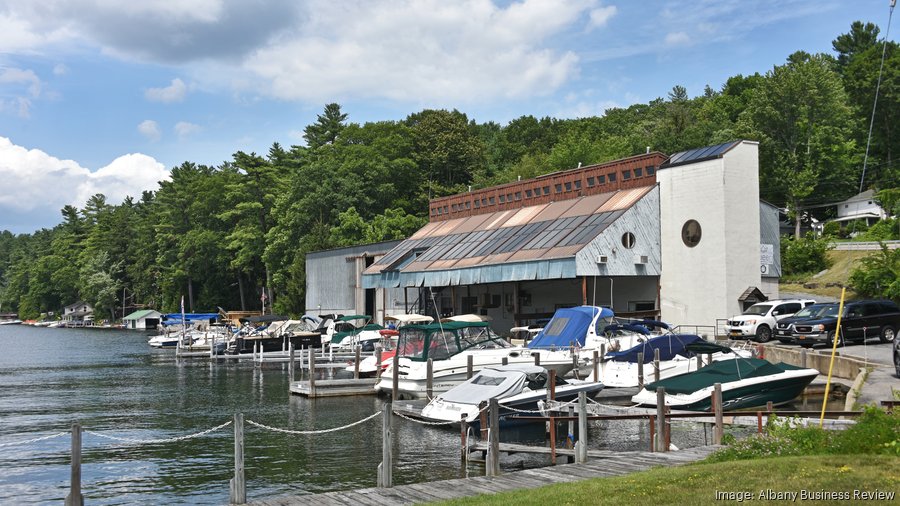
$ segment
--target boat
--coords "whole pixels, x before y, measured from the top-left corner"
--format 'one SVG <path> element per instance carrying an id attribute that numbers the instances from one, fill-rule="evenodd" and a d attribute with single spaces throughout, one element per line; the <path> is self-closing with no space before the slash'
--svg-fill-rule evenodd
<path id="1" fill-rule="evenodd" d="M 446 391 L 467 379 L 468 361 L 472 356 L 473 371 L 477 372 L 485 367 L 501 365 L 505 359 L 509 363 L 534 363 L 534 353 L 540 354 L 540 365 L 555 370 L 558 376 L 563 376 L 574 367 L 568 351 L 541 350 L 536 352 L 528 348 L 513 346 L 490 329 L 489 322 L 451 321 L 423 325 L 408 325 L 399 329 L 398 350 L 393 362 L 385 371 L 375 388 L 378 392 L 392 393 L 394 367 L 398 372 L 398 395 L 402 398 L 422 398 L 426 396 L 427 364 L 430 358 L 432 362 L 432 391 L 437 393 Z"/>
<path id="2" fill-rule="evenodd" d="M 399 314 L 386 316 L 384 319 L 387 324 L 387 328 L 378 331 L 382 337 L 381 341 L 374 346 L 381 346 L 381 362 L 380 367 L 383 372 L 392 362 L 396 352 L 396 341 L 399 337 L 399 328 L 411 324 L 427 324 L 433 322 L 434 319 L 430 316 L 415 314 Z M 378 357 L 374 355 L 361 360 L 359 366 L 358 371 L 360 377 L 369 377 L 374 375 L 379 371 Z M 357 369 L 354 363 L 346 368 L 347 372 L 356 373 Z"/>
<path id="3" fill-rule="evenodd" d="M 339 316 L 333 320 L 333 328 L 326 331 L 326 335 L 330 335 L 330 347 L 334 350 L 351 350 L 360 345 L 363 351 L 374 351 L 375 342 L 379 341 L 382 337 L 379 331 L 384 330 L 383 326 L 371 322 L 371 316 L 367 315 L 347 315 L 345 316 Z M 358 326 L 352 322 L 360 322 L 362 323 Z"/>
<path id="4" fill-rule="evenodd" d="M 719 360 L 696 371 L 672 377 L 648 384 L 631 399 L 634 403 L 646 406 L 657 406 L 657 388 L 665 387 L 665 405 L 674 409 L 693 411 L 710 411 L 712 394 L 716 383 L 721 384 L 723 410 L 736 410 L 764 406 L 771 402 L 776 405 L 787 403 L 799 396 L 820 372 L 815 369 L 803 368 L 783 363 L 772 363 L 763 359 L 738 357 L 732 360 Z M 713 343 L 702 343 L 707 347 Z"/>
<path id="5" fill-rule="evenodd" d="M 255 352 L 283 352 L 289 350 L 291 345 L 296 349 L 318 347 L 321 342 L 321 333 L 318 328 L 322 320 L 312 315 L 303 315 L 300 319 L 292 320 L 285 316 L 273 315 L 261 315 L 243 318 L 239 320 L 242 324 L 241 328 L 227 348 L 226 353 L 231 355 L 240 354 L 249 354 Z"/>
<path id="6" fill-rule="evenodd" d="M 163 333 L 150 337 L 147 342 L 151 347 L 160 348 L 174 348 L 178 346 L 179 341 L 183 344 L 190 345 L 197 339 L 202 337 L 204 329 L 211 323 L 217 321 L 219 315 L 215 313 L 168 313 L 161 316 L 160 326 L 164 329 Z"/>
<path id="7" fill-rule="evenodd" d="M 639 387 L 639 355 L 642 354 L 644 380 L 656 378 L 654 363 L 656 349 L 659 350 L 659 380 L 698 370 L 698 351 L 689 351 L 686 347 L 706 342 L 701 336 L 692 334 L 677 334 L 672 333 L 648 338 L 627 350 L 607 353 L 601 360 L 599 369 L 601 374 L 599 379 L 608 387 Z M 711 347 L 706 361 L 729 360 L 736 354 L 749 359 L 751 353 L 747 350 L 735 350 L 725 347 Z M 593 379 L 593 370 L 586 379 Z M 700 349 L 695 346 L 694 350 Z"/>
<path id="8" fill-rule="evenodd" d="M 440 421 L 460 421 L 463 416 L 468 423 L 478 423 L 480 412 L 480 404 L 494 398 L 498 398 L 501 422 L 518 411 L 535 411 L 543 408 L 543 403 L 547 399 L 550 386 L 550 375 L 544 367 L 526 364 L 511 364 L 504 366 L 493 366 L 484 368 L 468 380 L 443 393 L 439 394 L 422 409 L 421 416 L 427 420 Z M 603 388 L 603 383 L 555 378 L 554 400 L 567 402 L 577 398 L 580 392 L 585 392 L 590 399 Z"/>
<path id="9" fill-rule="evenodd" d="M 526 345 L 533 350 L 576 347 L 581 351 L 590 351 L 597 350 L 616 351 L 631 348 L 640 342 L 646 335 L 638 331 L 630 331 L 616 321 L 613 311 L 607 308 L 595 306 L 579 306 L 558 309 L 544 328 Z"/>

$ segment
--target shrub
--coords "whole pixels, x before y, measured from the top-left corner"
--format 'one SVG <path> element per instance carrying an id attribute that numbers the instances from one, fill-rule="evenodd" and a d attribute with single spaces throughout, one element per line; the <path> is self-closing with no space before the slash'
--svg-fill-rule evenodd
<path id="1" fill-rule="evenodd" d="M 895 453 L 900 446 L 900 413 L 890 414 L 874 406 L 866 406 L 862 415 L 857 419 L 857 423 L 840 433 L 839 437 L 835 438 L 830 449 L 830 453 L 839 454 L 874 454 Z"/>
<path id="2" fill-rule="evenodd" d="M 831 221 L 824 224 L 823 233 L 826 236 L 834 238 L 840 238 L 842 231 L 840 222 Z"/>
<path id="3" fill-rule="evenodd" d="M 814 234 L 807 234 L 803 239 L 793 239 L 788 236 L 783 236 L 781 242 L 781 254 L 783 273 L 787 276 L 801 274 L 809 274 L 821 271 L 828 267 L 826 253 L 830 248 L 827 240 L 823 238 L 816 238 Z"/>
<path id="4" fill-rule="evenodd" d="M 892 219 L 888 218 L 875 223 L 864 233 L 859 235 L 856 239 L 867 241 L 883 241 L 900 239 L 900 219 Z"/>
<path id="5" fill-rule="evenodd" d="M 876 298 L 885 298 L 900 301 L 900 249 L 889 250 L 883 243 L 880 251 L 862 259 L 859 266 L 851 272 L 849 280 L 852 287 L 861 297 Z"/>

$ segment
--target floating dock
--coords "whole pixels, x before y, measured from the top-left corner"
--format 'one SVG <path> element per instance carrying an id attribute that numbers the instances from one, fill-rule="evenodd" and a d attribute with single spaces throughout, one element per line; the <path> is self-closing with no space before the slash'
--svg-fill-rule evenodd
<path id="1" fill-rule="evenodd" d="M 311 385 L 309 381 L 295 381 L 290 384 L 290 392 L 293 394 L 316 398 L 321 397 L 328 397 L 358 395 L 375 395 L 376 391 L 374 387 L 378 380 L 377 378 L 362 378 L 358 379 L 345 379 L 317 380 Z"/>

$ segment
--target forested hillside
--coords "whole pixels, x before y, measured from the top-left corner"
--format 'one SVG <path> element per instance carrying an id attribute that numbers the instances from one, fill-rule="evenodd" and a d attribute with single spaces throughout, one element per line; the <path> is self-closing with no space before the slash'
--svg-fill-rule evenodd
<path id="1" fill-rule="evenodd" d="M 480 123 L 457 110 L 422 110 L 402 120 L 356 124 L 338 104 L 327 104 L 316 122 L 304 128 L 306 145 L 285 147 L 276 143 L 264 154 L 238 152 L 216 167 L 187 161 L 171 170 L 171 180 L 161 182 L 159 189 L 111 206 L 103 195 L 95 195 L 81 209 L 65 206 L 58 226 L 22 236 L 0 231 L 0 300 L 3 310 L 18 311 L 22 317 L 35 317 L 80 299 L 96 304 L 98 318 L 111 317 L 113 308 L 138 304 L 174 311 L 184 295 L 189 310 L 259 309 L 262 289 L 268 289 L 276 312 L 296 314 L 304 312 L 304 265 L 306 252 L 339 246 L 403 238 L 426 222 L 429 198 L 488 186 L 642 153 L 648 148 L 667 153 L 738 139 L 760 140 L 760 198 L 790 210 L 803 209 L 823 219 L 831 208 L 819 205 L 840 201 L 866 188 L 897 188 L 900 172 L 892 157 L 900 149 L 900 135 L 893 130 L 900 114 L 900 46 L 889 42 L 864 180 L 863 162 L 882 50 L 876 26 L 858 22 L 834 40 L 834 54 L 808 54 L 800 50 L 766 72 L 731 77 L 720 89 L 688 90 L 674 83 L 667 97 L 621 109 L 608 109 L 604 116 L 575 119 L 520 117 L 506 124 Z"/>

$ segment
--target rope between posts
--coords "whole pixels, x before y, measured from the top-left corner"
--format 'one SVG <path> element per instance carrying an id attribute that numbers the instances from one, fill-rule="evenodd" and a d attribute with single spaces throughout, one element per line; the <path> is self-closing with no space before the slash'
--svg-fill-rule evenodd
<path id="1" fill-rule="evenodd" d="M 360 420 L 343 426 L 327 429 L 302 431 L 278 428 L 269 426 L 247 419 L 244 421 L 257 427 L 275 432 L 298 435 L 309 435 L 329 433 L 347 429 L 366 422 L 382 414 L 384 411 L 378 411 L 372 415 Z"/>
<path id="2" fill-rule="evenodd" d="M 0 443 L 0 448 L 5 447 L 19 445 L 23 445 L 50 439 L 70 434 L 70 432 L 63 432 L 55 434 L 39 437 L 27 440 L 12 442 L 4 443 Z"/>
<path id="3" fill-rule="evenodd" d="M 100 433 L 85 429 L 84 432 L 88 434 L 102 438 L 134 444 L 158 444 L 182 441 L 203 436 L 231 425 L 234 422 L 230 420 L 229 421 L 215 427 L 196 433 L 171 438 L 155 439 L 139 439 L 118 437 Z"/>
<path id="4" fill-rule="evenodd" d="M 421 420 L 406 416 L 400 413 L 395 412 L 394 415 L 409 421 L 423 425 L 435 426 L 457 424 L 461 421 L 453 421 L 433 422 L 429 422 Z"/>

